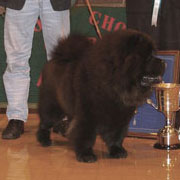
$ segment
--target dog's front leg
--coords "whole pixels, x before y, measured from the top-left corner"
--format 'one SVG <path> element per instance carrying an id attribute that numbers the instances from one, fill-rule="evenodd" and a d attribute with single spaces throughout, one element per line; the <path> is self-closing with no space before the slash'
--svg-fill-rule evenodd
<path id="1" fill-rule="evenodd" d="M 107 146 L 108 147 L 109 155 L 110 158 L 126 158 L 128 154 L 127 153 L 127 152 L 123 146 L 123 141 L 127 133 L 127 129 L 128 125 L 124 125 L 126 126 L 117 127 L 117 129 L 111 130 L 110 129 L 106 131 L 106 133 L 101 134 L 101 135 Z"/>
<path id="2" fill-rule="evenodd" d="M 96 133 L 94 125 L 94 122 L 93 124 L 91 119 L 91 121 L 84 118 L 85 119 L 79 118 L 81 117 L 76 117 L 72 122 L 69 129 L 71 129 L 69 133 L 69 136 L 72 143 L 74 147 L 76 155 L 77 160 L 81 162 L 87 162 L 89 163 L 94 162 L 98 159 L 97 158 L 93 151 L 93 146 L 95 142 L 96 137 Z"/>

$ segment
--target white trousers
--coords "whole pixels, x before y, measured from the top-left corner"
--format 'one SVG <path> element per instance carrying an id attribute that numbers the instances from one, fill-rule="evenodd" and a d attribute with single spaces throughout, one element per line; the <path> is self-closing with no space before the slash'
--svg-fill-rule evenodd
<path id="1" fill-rule="evenodd" d="M 22 10 L 14 10 L 7 8 L 6 13 L 4 31 L 4 37 L 5 49 L 7 57 L 7 67 L 3 77 L 4 84 L 8 103 L 7 110 L 7 114 L 8 120 L 13 119 L 18 119 L 26 122 L 28 115 L 28 102 L 30 79 L 30 74 L 29 59 L 31 55 L 32 45 L 34 30 L 39 15 L 42 23 L 43 35 L 47 55 L 47 59 L 50 59 L 51 52 L 54 47 L 59 39 L 66 36 L 70 33 L 70 19 L 69 10 L 61 11 L 54 11 L 51 5 L 50 0 L 27 0 Z"/>

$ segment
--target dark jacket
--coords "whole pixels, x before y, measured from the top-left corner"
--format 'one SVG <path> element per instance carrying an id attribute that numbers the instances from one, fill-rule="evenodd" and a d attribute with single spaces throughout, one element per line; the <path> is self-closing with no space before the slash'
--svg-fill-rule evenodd
<path id="1" fill-rule="evenodd" d="M 153 6 L 153 1 L 151 0 L 126 0 L 127 23 L 127 27 L 131 29 L 135 29 L 149 34 L 155 41 L 158 49 L 161 50 L 179 50 L 180 48 L 180 20 L 179 22 L 180 14 L 180 0 L 163 0 L 161 1 L 161 5 L 158 16 L 157 27 L 151 25 Z"/>
<path id="2" fill-rule="evenodd" d="M 24 5 L 26 0 L 0 0 L 0 5 L 3 6 L 13 9 L 17 10 L 21 10 L 22 9 Z M 65 10 L 70 8 L 71 4 L 71 0 L 50 0 L 51 3 L 54 10 L 56 11 L 60 11 Z"/>

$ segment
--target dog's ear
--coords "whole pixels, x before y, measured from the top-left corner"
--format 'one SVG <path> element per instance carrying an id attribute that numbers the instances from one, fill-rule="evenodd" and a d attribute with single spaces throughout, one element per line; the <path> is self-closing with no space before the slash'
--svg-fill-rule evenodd
<path id="1" fill-rule="evenodd" d="M 129 39 L 129 43 L 133 44 L 134 45 L 138 43 L 140 43 L 144 41 L 144 37 L 143 36 L 138 34 L 136 34 L 132 35 Z"/>
<path id="2" fill-rule="evenodd" d="M 142 54 L 146 54 L 150 52 L 151 52 L 156 49 L 154 43 L 150 38 L 151 37 L 144 35 L 146 34 L 134 34 L 130 36 L 126 44 L 127 49 L 130 54 L 135 53 L 135 51 Z M 143 48 L 143 52 L 142 50 Z"/>
<path id="3" fill-rule="evenodd" d="M 127 44 L 127 50 L 128 48 L 130 53 L 133 49 L 137 48 L 136 47 L 139 43 L 143 43 L 144 39 L 144 37 L 138 34 L 134 34 L 129 37 L 126 46 Z"/>

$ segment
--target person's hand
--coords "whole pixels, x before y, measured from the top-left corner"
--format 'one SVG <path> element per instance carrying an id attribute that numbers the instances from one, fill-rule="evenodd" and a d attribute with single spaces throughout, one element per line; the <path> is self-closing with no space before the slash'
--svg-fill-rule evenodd
<path id="1" fill-rule="evenodd" d="M 1 6 L 0 7 L 0 15 L 4 15 L 5 13 L 5 8 Z"/>

